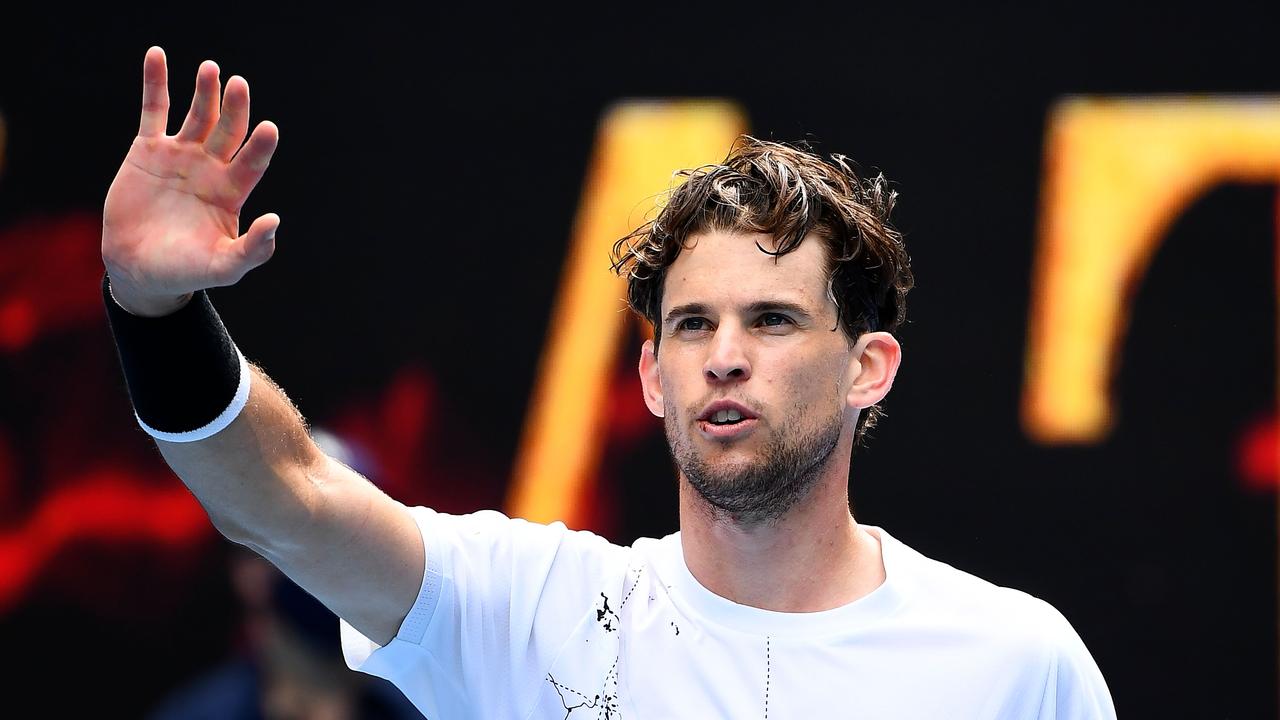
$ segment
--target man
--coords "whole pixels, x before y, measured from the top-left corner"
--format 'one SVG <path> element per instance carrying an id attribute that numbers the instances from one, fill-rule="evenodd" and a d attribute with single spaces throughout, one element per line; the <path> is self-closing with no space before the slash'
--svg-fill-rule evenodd
<path id="1" fill-rule="evenodd" d="M 221 99 L 216 65 L 202 64 L 191 109 L 176 137 L 165 136 L 168 101 L 164 55 L 152 47 L 145 62 L 140 132 L 107 196 L 103 241 L 109 311 L 138 419 L 224 535 L 259 552 L 342 617 L 344 650 L 351 667 L 392 680 L 429 718 L 644 717 L 1094 718 L 1115 716 L 1107 688 L 1092 658 L 1066 620 L 1045 602 L 988 583 L 919 555 L 882 529 L 859 525 L 850 514 L 847 490 L 851 454 L 894 379 L 902 353 L 891 332 L 902 322 L 911 276 L 901 237 L 886 224 L 892 198 L 881 181 L 859 181 L 845 162 L 747 138 L 722 165 L 693 171 L 653 222 L 618 242 L 615 268 L 629 276 L 631 305 L 656 326 L 639 359 L 645 403 L 665 426 L 679 474 L 680 533 L 619 548 L 592 534 L 509 519 L 491 510 L 461 517 L 404 507 L 316 448 L 286 396 L 236 350 L 202 290 L 233 284 L 272 255 L 279 218 L 266 214 L 238 236 L 238 210 L 265 170 L 277 142 L 275 126 L 264 122 L 248 133 L 248 84 L 233 76 Z"/>

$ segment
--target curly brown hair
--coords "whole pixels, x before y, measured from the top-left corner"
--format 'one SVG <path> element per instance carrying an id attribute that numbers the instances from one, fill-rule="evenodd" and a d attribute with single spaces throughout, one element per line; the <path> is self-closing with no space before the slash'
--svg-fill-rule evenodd
<path id="1" fill-rule="evenodd" d="M 677 172 L 686 179 L 668 194 L 656 217 L 617 241 L 613 247 L 612 270 L 628 279 L 628 305 L 655 328 L 655 345 L 660 339 L 662 289 L 667 271 L 693 236 L 714 230 L 770 234 L 774 239 L 773 251 L 756 244 L 764 253 L 781 256 L 795 250 L 811 232 L 827 243 L 828 294 L 837 307 L 837 322 L 851 344 L 864 332 L 881 331 L 893 333 L 905 322 L 906 296 L 914 281 L 902 235 L 888 223 L 897 195 L 882 174 L 870 180 L 860 179 L 848 157 L 838 154 L 823 158 L 804 145 L 772 142 L 740 135 L 722 163 Z M 854 435 L 855 448 L 884 413 L 873 405 L 861 414 Z"/>

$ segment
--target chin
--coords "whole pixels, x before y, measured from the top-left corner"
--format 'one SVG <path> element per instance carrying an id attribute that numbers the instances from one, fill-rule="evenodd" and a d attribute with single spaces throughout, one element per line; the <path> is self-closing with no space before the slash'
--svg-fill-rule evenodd
<path id="1" fill-rule="evenodd" d="M 702 457 L 708 467 L 717 471 L 732 472 L 745 472 L 750 470 L 760 463 L 758 453 L 753 450 L 743 447 L 743 443 L 736 443 L 729 445 L 718 445 L 703 453 Z"/>

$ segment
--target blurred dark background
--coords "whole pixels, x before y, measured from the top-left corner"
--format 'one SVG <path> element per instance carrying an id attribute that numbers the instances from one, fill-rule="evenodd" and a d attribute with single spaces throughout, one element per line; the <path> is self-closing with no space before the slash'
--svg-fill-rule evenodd
<path id="1" fill-rule="evenodd" d="M 646 6 L 576 15 L 480 8 L 408 12 L 349 7 L 333 15 L 198 7 L 15 19 L 0 27 L 0 110 L 7 137 L 0 177 L 0 624 L 9 702 L 36 701 L 54 715 L 105 710 L 138 717 L 249 644 L 228 569 L 235 559 L 133 421 L 99 302 L 101 201 L 137 128 L 142 56 L 152 43 L 167 49 L 175 132 L 199 62 L 208 57 L 251 82 L 254 116 L 280 125 L 281 147 L 243 217 L 274 211 L 283 216 L 275 259 L 214 299 L 239 345 L 285 388 L 311 422 L 342 437 L 389 493 L 452 513 L 502 506 L 600 114 L 620 98 L 719 97 L 740 103 L 756 136 L 810 142 L 886 173 L 901 194 L 898 212 L 918 276 L 903 333 L 904 364 L 870 448 L 854 460 L 852 489 L 856 514 L 936 559 L 1049 600 L 1072 621 L 1102 668 L 1122 717 L 1276 717 L 1277 657 L 1275 454 L 1262 482 L 1242 470 L 1251 432 L 1274 454 L 1277 392 L 1277 187 L 1225 184 L 1200 197 L 1172 226 L 1136 292 L 1115 385 L 1118 412 L 1112 432 L 1096 445 L 1056 447 L 1032 443 L 1019 421 L 1047 112 L 1063 95 L 1261 95 L 1280 92 L 1275 17 L 1216 4 L 1158 11 L 1002 8 L 960 11 L 749 4 L 718 11 Z M 620 543 L 676 529 L 674 482 L 657 419 L 641 439 L 610 446 L 600 479 L 599 529 Z M 628 351 L 617 380 L 624 387 L 635 357 Z M 36 692 L 54 679 L 66 690 Z"/>

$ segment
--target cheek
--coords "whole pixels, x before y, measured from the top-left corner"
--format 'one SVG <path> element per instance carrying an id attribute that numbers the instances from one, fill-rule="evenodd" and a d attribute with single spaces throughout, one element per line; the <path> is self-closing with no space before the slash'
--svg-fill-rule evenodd
<path id="1" fill-rule="evenodd" d="M 687 383 L 677 383 L 675 394 L 667 397 L 667 404 L 676 415 L 677 419 L 684 420 L 691 419 L 701 410 L 702 404 L 708 400 L 707 388 L 697 386 Z"/>
<path id="2" fill-rule="evenodd" d="M 681 407 L 697 399 L 698 393 L 702 390 L 695 384 L 701 381 L 701 364 L 694 368 L 691 364 L 676 356 L 673 352 L 659 367 L 659 381 L 665 404 L 669 406 L 674 405 Z"/>
<path id="3" fill-rule="evenodd" d="M 844 354 L 830 353 L 824 353 L 792 364 L 785 373 L 770 379 L 770 391 L 780 398 L 784 399 L 793 398 L 799 405 L 824 404 L 831 402 L 833 398 L 842 403 L 844 398 L 844 384 L 847 368 L 847 358 Z"/>

